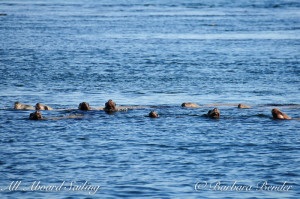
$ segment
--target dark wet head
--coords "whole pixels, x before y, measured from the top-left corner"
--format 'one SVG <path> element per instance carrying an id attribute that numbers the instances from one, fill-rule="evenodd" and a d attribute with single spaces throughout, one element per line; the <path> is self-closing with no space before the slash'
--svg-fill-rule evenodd
<path id="1" fill-rule="evenodd" d="M 186 107 L 186 103 L 182 103 L 181 107 Z"/>
<path id="2" fill-rule="evenodd" d="M 212 118 L 219 118 L 220 116 L 220 112 L 217 108 L 213 108 L 215 109 L 209 111 L 208 114 L 209 117 Z"/>
<path id="3" fill-rule="evenodd" d="M 149 114 L 149 117 L 156 118 L 160 117 L 159 116 L 155 111 L 151 111 Z"/>
<path id="4" fill-rule="evenodd" d="M 78 108 L 79 110 L 83 110 L 87 111 L 91 109 L 89 105 L 89 103 L 85 102 L 81 102 L 83 103 L 80 103 Z"/>
<path id="5" fill-rule="evenodd" d="M 34 120 L 38 120 L 43 119 L 43 118 L 42 114 L 38 111 L 33 112 L 35 113 L 31 113 L 29 119 Z"/>
<path id="6" fill-rule="evenodd" d="M 111 100 L 107 100 L 109 101 L 105 103 L 105 109 L 108 110 L 116 110 L 116 103 L 114 102 L 110 99 Z"/>

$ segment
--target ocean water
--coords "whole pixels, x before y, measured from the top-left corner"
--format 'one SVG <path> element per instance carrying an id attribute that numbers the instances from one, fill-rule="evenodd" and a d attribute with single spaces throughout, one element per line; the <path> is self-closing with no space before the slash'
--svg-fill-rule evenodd
<path id="1" fill-rule="evenodd" d="M 0 0 L 0 7 L 0 163 L 0 198 L 213 198 L 300 198 L 300 119 L 300 50 L 300 2 L 295 0 L 265 0 L 217 1 L 171 0 L 156 1 L 132 0 L 100 1 L 90 0 L 45 0 L 41 1 L 27 0 Z M 32 110 L 14 110 L 13 106 L 16 101 L 31 105 L 41 102 L 57 110 L 41 112 L 45 118 L 73 115 L 83 115 L 79 118 L 33 121 L 27 119 Z M 142 107 L 136 109 L 110 114 L 97 110 L 85 112 L 76 110 L 80 102 L 87 101 L 93 107 L 103 107 L 107 99 L 113 99 L 118 105 Z M 271 111 L 275 107 L 296 119 L 281 121 L 271 119 Z M 221 111 L 221 118 L 216 120 L 203 117 L 206 112 L 215 107 Z M 197 108 L 181 108 L 182 102 L 193 102 L 204 106 Z M 151 110 L 155 110 L 161 117 L 156 119 L 146 117 Z M 238 102 L 250 105 L 252 109 L 237 109 Z"/>

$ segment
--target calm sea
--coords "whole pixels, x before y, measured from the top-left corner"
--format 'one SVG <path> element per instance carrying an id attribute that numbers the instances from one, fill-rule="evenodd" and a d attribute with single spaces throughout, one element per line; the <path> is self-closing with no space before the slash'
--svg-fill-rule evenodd
<path id="1" fill-rule="evenodd" d="M 64 0 L 0 0 L 0 198 L 7 198 L 222 198 L 300 198 L 300 120 L 277 121 L 271 118 L 271 108 L 277 108 L 293 118 L 300 118 L 300 2 L 296 0 L 204 0 L 200 1 L 192 0 L 118 0 L 114 1 L 102 0 Z M 32 111 L 12 109 L 16 100 L 32 106 L 39 102 L 56 109 L 75 109 L 67 110 L 41 111 L 44 117 L 55 117 L 82 114 L 82 118 L 53 120 L 32 121 L 27 118 Z M 102 107 L 108 99 L 112 99 L 119 105 L 145 107 L 113 114 L 97 111 L 82 112 L 75 110 L 80 102 L 87 101 L 93 107 Z M 201 116 L 214 107 L 220 108 L 221 116 L 219 120 L 209 119 Z M 202 105 L 221 103 L 210 107 L 190 108 L 180 108 L 182 102 L 192 102 Z M 151 110 L 155 110 L 161 117 L 155 119 L 146 117 Z M 250 105 L 251 109 L 237 109 L 238 102 Z"/>

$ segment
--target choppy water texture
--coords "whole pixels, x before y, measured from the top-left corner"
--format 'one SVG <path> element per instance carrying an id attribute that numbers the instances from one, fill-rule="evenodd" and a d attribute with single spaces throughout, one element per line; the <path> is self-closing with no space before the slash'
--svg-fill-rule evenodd
<path id="1" fill-rule="evenodd" d="M 212 198 L 300 198 L 300 155 L 299 120 L 276 121 L 271 118 L 271 109 L 276 107 L 293 118 L 300 118 L 299 108 L 300 40 L 300 2 L 295 0 L 229 1 L 222 0 L 210 1 L 177 0 L 173 1 L 93 1 L 57 0 L 33 1 L 1 0 L 0 5 L 0 97 L 0 136 L 0 198 L 7 198 Z M 31 111 L 12 110 L 15 101 L 33 105 L 39 101 L 56 109 L 76 109 L 80 102 L 87 101 L 93 107 L 101 107 L 108 99 L 112 99 L 119 105 L 139 105 L 148 107 L 109 115 L 102 111 L 81 112 L 77 111 L 42 111 L 45 117 L 84 114 L 83 118 L 54 120 L 32 121 L 27 119 Z M 209 185 L 203 190 L 195 190 L 196 183 L 215 183 L 219 181 L 225 185 L 232 185 L 236 180 L 238 184 L 253 186 L 266 181 L 271 185 L 282 185 L 285 181 L 292 186 L 291 190 L 282 192 L 253 190 L 246 192 L 209 190 Z M 202 105 L 213 103 L 249 103 L 253 108 L 238 110 L 235 105 L 220 105 L 221 117 L 218 121 L 201 116 L 213 107 L 180 108 L 182 102 L 192 102 Z M 49 192 L 22 190 L 31 186 L 35 181 L 45 185 L 58 185 L 65 181 L 65 189 Z M 85 191 L 68 190 L 70 183 L 75 181 L 77 186 L 87 181 L 91 185 L 101 185 L 100 189 L 94 196 Z M 23 182 L 17 191 L 8 191 L 9 184 L 18 181 Z M 153 109 L 161 116 L 156 119 L 145 117 Z"/>

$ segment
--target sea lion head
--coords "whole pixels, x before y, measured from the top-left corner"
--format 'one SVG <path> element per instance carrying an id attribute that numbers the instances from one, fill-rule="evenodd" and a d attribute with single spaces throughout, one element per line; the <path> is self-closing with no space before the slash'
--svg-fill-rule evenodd
<path id="1" fill-rule="evenodd" d="M 292 119 L 284 113 L 279 110 L 275 108 L 276 109 L 272 109 L 272 114 L 274 119 Z"/>
<path id="2" fill-rule="evenodd" d="M 219 118 L 220 117 L 220 113 L 219 109 L 215 108 L 214 109 L 209 111 L 208 114 L 209 117 L 212 118 Z"/>
<path id="3" fill-rule="evenodd" d="M 83 103 L 80 103 L 78 108 L 79 110 L 83 110 L 87 111 L 91 109 L 89 105 L 89 103 L 85 102 L 81 102 Z"/>
<path id="4" fill-rule="evenodd" d="M 42 104 L 38 103 L 35 105 L 36 110 L 45 110 L 44 106 Z"/>
<path id="5" fill-rule="evenodd" d="M 198 107 L 200 106 L 194 103 L 182 103 L 181 107 Z"/>
<path id="6" fill-rule="evenodd" d="M 34 111 L 36 112 L 30 114 L 29 119 L 32 120 L 39 120 L 43 119 L 43 118 L 42 114 L 38 111 Z"/>
<path id="7" fill-rule="evenodd" d="M 19 102 L 15 102 L 14 107 L 14 109 L 25 110 L 33 110 L 36 109 L 32 106 L 23 104 Z"/>
<path id="8" fill-rule="evenodd" d="M 111 100 L 107 100 L 109 101 L 105 103 L 105 110 L 109 110 L 108 111 L 112 110 L 116 110 L 116 103 L 114 102 L 110 99 Z"/>
<path id="9" fill-rule="evenodd" d="M 16 103 L 15 101 L 14 108 L 15 109 L 22 109 L 23 108 L 21 103 L 18 101 Z"/>
<path id="10" fill-rule="evenodd" d="M 159 116 L 155 111 L 151 111 L 149 114 L 149 117 L 156 118 L 160 117 Z"/>
<path id="11" fill-rule="evenodd" d="M 38 103 L 35 105 L 35 109 L 38 110 L 54 110 L 48 106 Z"/>
<path id="12" fill-rule="evenodd" d="M 238 108 L 250 108 L 252 107 L 242 104 L 238 104 Z"/>

